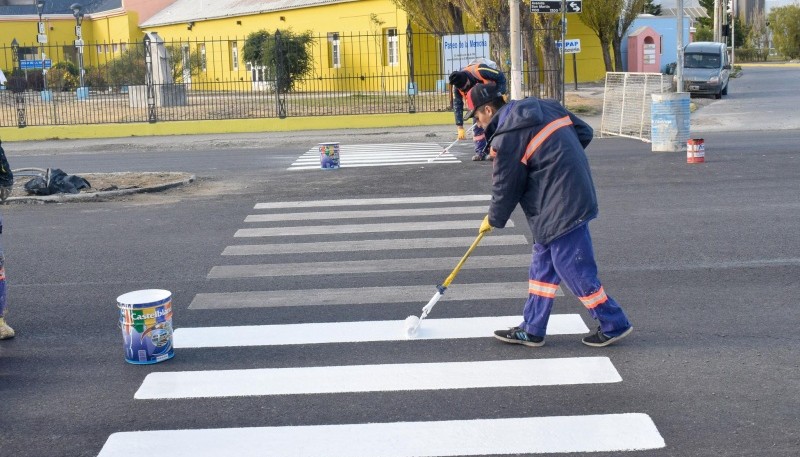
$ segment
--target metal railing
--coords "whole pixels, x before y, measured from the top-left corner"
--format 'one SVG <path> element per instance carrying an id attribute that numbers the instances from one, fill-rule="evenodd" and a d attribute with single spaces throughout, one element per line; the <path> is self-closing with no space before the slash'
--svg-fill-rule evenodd
<path id="1" fill-rule="evenodd" d="M 305 49 L 312 70 L 304 75 L 280 69 L 292 62 L 261 66 L 244 61 L 247 37 L 184 40 L 166 42 L 159 48 L 145 42 L 121 43 L 85 43 L 83 68 L 78 68 L 78 53 L 73 43 L 24 44 L 16 48 L 0 45 L 0 66 L 9 81 L 0 93 L 0 127 L 206 120 L 423 112 L 446 112 L 452 109 L 452 99 L 445 69 L 441 37 L 425 33 L 381 30 L 374 33 L 330 33 L 313 37 Z M 560 74 L 558 69 L 545 71 L 535 63 L 523 62 L 523 95 L 557 96 L 540 81 L 560 80 L 545 73 Z M 271 45 L 286 50 L 293 43 L 279 34 L 271 34 Z M 42 73 L 42 51 L 46 56 L 47 74 Z M 86 88 L 78 88 L 82 70 Z M 469 61 L 465 60 L 456 64 L 464 67 Z M 292 78 L 288 88 L 286 78 Z"/>

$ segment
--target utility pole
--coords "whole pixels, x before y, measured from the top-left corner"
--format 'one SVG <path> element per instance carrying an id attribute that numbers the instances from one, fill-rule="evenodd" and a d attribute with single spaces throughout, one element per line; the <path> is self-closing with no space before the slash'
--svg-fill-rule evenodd
<path id="1" fill-rule="evenodd" d="M 720 0 L 714 0 L 713 35 L 713 42 L 721 42 L 720 36 L 721 38 L 720 29 Z"/>
<path id="2" fill-rule="evenodd" d="M 677 0 L 677 36 L 676 34 L 677 42 L 677 47 L 676 78 L 677 83 L 676 92 L 684 92 L 683 70 L 684 62 L 683 26 L 684 24 L 684 5 L 683 0 Z"/>
<path id="3" fill-rule="evenodd" d="M 520 23 L 519 0 L 509 0 L 510 20 L 510 37 L 509 35 L 510 49 L 511 71 L 510 98 L 514 100 L 522 99 L 522 89 L 521 54 L 521 40 Z"/>

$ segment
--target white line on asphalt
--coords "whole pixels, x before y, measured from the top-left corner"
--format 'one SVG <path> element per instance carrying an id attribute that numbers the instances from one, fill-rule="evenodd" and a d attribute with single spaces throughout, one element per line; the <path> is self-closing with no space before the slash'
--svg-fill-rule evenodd
<path id="1" fill-rule="evenodd" d="M 520 417 L 493 419 L 295 426 L 123 432 L 111 434 L 98 457 L 128 457 L 134 455 L 148 455 L 156 448 L 159 454 L 172 457 L 217 457 L 223 455 L 242 457 L 355 457 L 360 456 L 381 457 L 456 456 L 537 454 L 592 452 L 610 453 L 664 448 L 665 443 L 653 421 L 646 413 L 629 413 L 574 416 Z"/>
<path id="2" fill-rule="evenodd" d="M 360 218 L 408 217 L 409 216 L 434 216 L 464 214 L 486 214 L 488 210 L 488 206 L 468 206 L 437 208 L 420 208 L 402 209 L 374 210 L 307 212 L 293 213 L 281 213 L 248 215 L 243 222 L 268 222 L 298 220 L 314 220 Z"/>
<path id="3" fill-rule="evenodd" d="M 456 163 L 461 162 L 457 160 L 449 160 L 447 157 L 443 156 L 431 162 L 427 162 L 427 160 L 423 160 L 411 162 L 397 162 L 397 161 L 382 163 L 376 163 L 372 162 L 368 163 L 346 164 L 345 168 L 375 167 L 384 166 L 388 166 L 416 164 L 433 165 L 439 164 Z M 313 166 L 307 165 L 309 166 L 300 166 L 289 168 L 292 171 L 299 170 L 320 169 L 320 165 Z"/>
<path id="4" fill-rule="evenodd" d="M 311 289 L 264 291 L 250 291 L 219 293 L 200 293 L 195 295 L 189 307 L 191 309 L 225 309 L 336 305 L 361 305 L 387 303 L 427 303 L 436 291 L 435 285 L 407 286 Z M 494 299 L 519 299 L 522 305 L 528 295 L 528 282 L 506 282 L 500 283 L 455 284 L 448 288 L 441 301 L 466 301 L 477 302 Z M 559 288 L 557 295 L 563 295 Z"/>
<path id="5" fill-rule="evenodd" d="M 368 392 L 543 386 L 609 383 L 621 382 L 622 379 L 608 357 L 580 357 L 466 362 L 420 363 L 308 367 L 167 372 L 149 373 L 135 394 L 134 399 L 220 398 L 225 397 L 315 394 Z"/>
<path id="6" fill-rule="evenodd" d="M 439 238 L 422 238 L 338 241 L 334 242 L 284 243 L 227 246 L 221 255 L 257 255 L 280 254 L 326 252 L 345 252 L 391 250 L 429 249 L 440 248 L 467 247 L 474 241 L 474 237 L 443 237 Z M 482 239 L 481 246 L 529 245 L 529 241 L 522 235 L 493 235 Z"/>
<path id="7" fill-rule="evenodd" d="M 322 235 L 356 233 L 368 233 L 414 231 L 475 229 L 476 233 L 481 221 L 475 220 L 434 221 L 428 222 L 408 222 L 365 224 L 353 224 L 283 227 L 239 229 L 235 232 L 234 237 L 257 237 L 303 235 Z M 514 227 L 513 221 L 508 220 L 506 228 Z"/>
<path id="8" fill-rule="evenodd" d="M 437 203 L 458 202 L 491 201 L 491 195 L 455 195 L 453 196 L 408 197 L 357 199 L 320 200 L 287 202 L 273 202 L 257 203 L 253 209 L 263 209 L 295 208 L 312 207 L 355 206 L 372 205 L 407 204 L 418 204 Z"/>
<path id="9" fill-rule="evenodd" d="M 418 258 L 317 262 L 304 262 L 240 265 L 213 266 L 206 278 L 211 279 L 228 279 L 266 277 L 297 276 L 317 276 L 328 273 L 337 275 L 350 274 L 407 272 L 414 271 L 450 271 L 460 261 L 461 257 L 436 257 L 432 258 Z M 478 269 L 523 268 L 530 265 L 530 255 L 506 255 L 472 256 L 471 261 L 464 264 L 462 270 Z"/>
<path id="10" fill-rule="evenodd" d="M 313 323 L 274 325 L 181 328 L 174 330 L 174 348 L 202 348 L 225 347 L 264 346 L 308 344 L 349 343 L 384 341 L 406 341 L 404 321 L 366 321 L 360 322 Z M 427 318 L 422 321 L 414 340 L 450 339 L 492 337 L 492 331 L 519 325 L 521 316 L 483 317 L 440 319 Z M 590 332 L 579 314 L 555 314 L 550 316 L 548 327 L 548 335 L 584 334 Z"/>

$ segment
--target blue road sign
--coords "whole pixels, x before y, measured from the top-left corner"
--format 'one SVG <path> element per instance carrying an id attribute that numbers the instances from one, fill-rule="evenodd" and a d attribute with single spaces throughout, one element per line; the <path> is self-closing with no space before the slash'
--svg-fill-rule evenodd
<path id="1" fill-rule="evenodd" d="M 20 69 L 27 70 L 42 69 L 42 60 L 20 60 Z M 44 62 L 44 68 L 50 69 L 52 65 L 52 60 L 46 59 Z"/>

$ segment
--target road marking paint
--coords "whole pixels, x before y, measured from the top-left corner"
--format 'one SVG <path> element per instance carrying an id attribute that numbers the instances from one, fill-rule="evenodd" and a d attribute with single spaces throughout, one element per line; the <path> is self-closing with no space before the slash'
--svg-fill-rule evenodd
<path id="1" fill-rule="evenodd" d="M 381 198 L 356 199 L 316 200 L 311 201 L 281 202 L 273 202 L 257 203 L 254 207 L 255 210 L 262 209 L 298 208 L 317 207 L 352 206 L 377 205 L 406 204 L 422 204 L 437 203 L 487 201 L 491 200 L 491 195 L 456 195 L 454 196 L 405 197 Z"/>
<path id="2" fill-rule="evenodd" d="M 307 344 L 349 343 L 384 341 L 406 341 L 404 321 L 375 321 L 242 326 L 179 328 L 174 331 L 174 348 L 202 348 L 225 347 L 264 346 Z M 453 339 L 491 337 L 493 330 L 518 326 L 521 320 L 520 316 L 480 317 L 441 319 L 426 318 L 422 321 L 417 334 L 412 340 Z M 550 316 L 548 327 L 548 335 L 584 334 L 590 332 L 579 314 L 555 314 Z"/>
<path id="3" fill-rule="evenodd" d="M 339 152 L 339 163 L 341 168 L 372 166 L 402 165 L 407 164 L 450 163 L 461 163 L 458 158 L 449 153 L 442 154 L 444 148 L 436 143 L 395 143 L 391 144 L 376 144 L 340 145 Z M 314 147 L 298 157 L 287 170 L 304 170 L 320 168 L 320 155 L 318 147 Z M 433 162 L 427 161 L 433 158 Z"/>
<path id="4" fill-rule="evenodd" d="M 480 224 L 480 220 L 462 220 L 457 221 L 409 222 L 365 224 L 322 225 L 314 226 L 281 227 L 240 229 L 235 232 L 234 237 L 256 237 L 309 235 L 323 235 L 353 233 L 374 233 L 391 232 L 472 229 L 476 230 Z M 513 221 L 508 220 L 506 228 L 514 227 Z"/>
<path id="5" fill-rule="evenodd" d="M 326 252 L 342 252 L 423 249 L 467 247 L 474 241 L 475 237 L 443 237 L 441 238 L 384 239 L 376 240 L 362 240 L 329 242 L 285 243 L 227 246 L 221 255 L 259 255 L 305 253 Z M 523 235 L 493 235 L 482 239 L 481 246 L 494 246 L 525 245 L 530 244 Z"/>
<path id="6" fill-rule="evenodd" d="M 111 434 L 97 457 L 128 457 L 132 455 L 147 455 L 157 448 L 159 454 L 174 457 L 216 457 L 224 454 L 242 457 L 355 457 L 359 456 L 382 457 L 455 456 L 538 454 L 591 452 L 622 452 L 665 448 L 665 443 L 651 417 L 641 413 L 571 416 L 526 417 L 468 420 L 293 426 L 124 432 Z"/>
<path id="7" fill-rule="evenodd" d="M 347 261 L 283 263 L 266 264 L 214 266 L 206 277 L 210 279 L 225 279 L 292 276 L 316 276 L 329 272 L 339 275 L 348 274 L 381 273 L 419 271 L 434 271 L 438 270 L 449 271 L 460 261 L 461 257 L 437 257 L 433 258 L 390 259 Z M 530 263 L 531 255 L 494 255 L 490 256 L 472 256 L 471 261 L 462 265 L 462 270 L 479 269 L 518 268 L 527 267 Z"/>
<path id="8" fill-rule="evenodd" d="M 440 216 L 444 214 L 450 215 L 463 214 L 486 214 L 488 211 L 488 206 L 463 206 L 459 207 L 437 208 L 422 208 L 379 210 L 339 211 L 287 213 L 248 215 L 243 222 L 268 222 L 281 221 L 304 220 L 343 219 L 354 218 L 377 218 L 392 217 L 425 216 Z"/>
<path id="9" fill-rule="evenodd" d="M 418 285 L 412 286 L 312 289 L 269 291 L 249 291 L 218 293 L 200 293 L 195 295 L 189 307 L 191 309 L 225 309 L 336 305 L 361 305 L 387 303 L 427 303 L 437 289 L 432 285 Z M 520 282 L 457 284 L 447 290 L 441 301 L 469 301 L 473 302 L 495 299 L 515 299 L 524 300 L 528 295 L 528 281 Z M 564 295 L 559 289 L 558 295 Z"/>
<path id="10" fill-rule="evenodd" d="M 611 383 L 621 382 L 622 379 L 608 357 L 580 357 L 466 362 L 419 363 L 278 368 L 168 372 L 149 373 L 135 394 L 134 399 L 215 398 L 226 397 L 315 394 L 481 388 L 542 386 Z"/>

